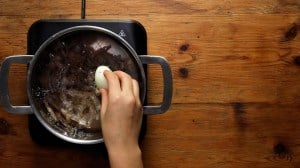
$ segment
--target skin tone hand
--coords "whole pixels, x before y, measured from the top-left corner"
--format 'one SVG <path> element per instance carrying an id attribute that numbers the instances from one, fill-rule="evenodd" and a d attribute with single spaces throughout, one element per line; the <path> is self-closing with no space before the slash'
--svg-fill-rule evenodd
<path id="1" fill-rule="evenodd" d="M 142 121 L 142 108 L 139 96 L 139 86 L 137 81 L 133 79 L 127 74 L 121 71 L 117 71 L 113 72 L 105 71 L 104 74 L 107 80 L 108 86 L 108 90 L 104 89 L 100 90 L 102 99 L 101 116 L 101 122 L 102 130 L 104 141 L 108 151 L 110 162 L 110 166 L 113 168 L 123 168 L 121 167 L 139 168 L 143 167 L 141 155 L 141 151 L 138 144 L 138 139 L 141 127 Z"/>

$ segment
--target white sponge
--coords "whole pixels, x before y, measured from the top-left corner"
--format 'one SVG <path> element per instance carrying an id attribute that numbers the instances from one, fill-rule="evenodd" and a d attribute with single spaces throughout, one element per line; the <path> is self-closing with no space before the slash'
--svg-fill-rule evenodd
<path id="1" fill-rule="evenodd" d="M 104 71 L 106 70 L 111 71 L 111 69 L 107 66 L 102 65 L 100 66 L 96 69 L 95 76 L 95 81 L 96 85 L 99 90 L 103 88 L 106 89 L 108 88 L 107 83 L 107 81 L 104 75 Z"/>

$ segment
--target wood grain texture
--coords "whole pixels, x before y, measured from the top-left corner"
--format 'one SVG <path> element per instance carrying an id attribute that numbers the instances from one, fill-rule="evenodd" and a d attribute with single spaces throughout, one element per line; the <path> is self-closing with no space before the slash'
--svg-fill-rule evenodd
<path id="1" fill-rule="evenodd" d="M 173 81 L 173 99 L 171 108 L 167 113 L 155 116 L 149 116 L 147 134 L 142 144 L 143 158 L 145 167 L 250 167 L 300 167 L 300 124 L 300 77 L 300 0 L 224 0 L 220 1 L 186 0 L 125 0 L 121 1 L 101 0 L 87 0 L 86 19 L 134 19 L 142 23 L 147 31 L 149 54 L 163 56 L 168 59 L 172 69 Z M 0 107 L 0 167 L 100 167 L 109 167 L 105 154 L 99 149 L 76 148 L 71 146 L 45 146 L 36 144 L 31 140 L 28 129 L 27 116 L 13 115 L 7 113 Z M 0 62 L 9 55 L 26 54 L 27 32 L 32 23 L 43 18 L 80 19 L 80 1 L 51 1 L 25 0 L 17 1 L 0 0 Z M 12 103 L 22 105 L 27 104 L 26 87 L 26 66 L 18 64 L 10 68 L 9 88 Z M 149 68 L 148 91 L 148 103 L 153 104 L 160 103 L 162 96 L 162 77 L 160 67 L 152 64 Z"/>
<path id="2" fill-rule="evenodd" d="M 149 167 L 211 167 L 252 167 L 256 164 L 256 167 L 298 167 L 297 155 L 299 154 L 299 138 L 297 138 L 299 131 L 299 123 L 298 125 L 299 116 L 298 107 L 291 107 L 261 104 L 243 104 L 221 105 L 204 105 L 188 104 L 184 106 L 175 104 L 168 113 L 160 116 L 152 116 L 149 121 L 154 124 L 149 128 L 149 132 L 154 132 L 147 135 L 143 147 L 152 146 L 144 150 L 145 160 Z M 274 151 L 274 147 L 280 143 L 284 145 L 287 149 L 286 153 L 279 155 Z M 154 158 L 158 162 L 150 161 L 148 162 L 147 158 Z M 174 160 L 169 160 L 169 155 L 171 155 Z M 184 113 L 184 115 L 179 114 Z"/>

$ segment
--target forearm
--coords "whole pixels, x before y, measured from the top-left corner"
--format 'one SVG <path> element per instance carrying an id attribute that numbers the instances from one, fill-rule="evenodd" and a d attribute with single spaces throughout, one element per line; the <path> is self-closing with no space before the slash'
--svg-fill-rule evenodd
<path id="1" fill-rule="evenodd" d="M 111 168 L 143 168 L 142 158 L 142 154 L 140 149 L 138 146 L 130 147 L 126 146 L 121 148 L 115 149 L 108 149 L 110 164 Z"/>

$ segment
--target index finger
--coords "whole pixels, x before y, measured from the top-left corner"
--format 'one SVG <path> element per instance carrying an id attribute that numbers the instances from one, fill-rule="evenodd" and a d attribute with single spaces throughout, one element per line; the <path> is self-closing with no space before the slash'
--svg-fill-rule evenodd
<path id="1" fill-rule="evenodd" d="M 121 92 L 121 87 L 119 79 L 117 75 L 116 75 L 112 72 L 108 71 L 104 71 L 104 76 L 106 77 L 108 85 L 108 93 L 109 95 L 113 94 L 113 95 L 117 94 Z"/>
<path id="2" fill-rule="evenodd" d="M 133 89 L 132 80 L 131 76 L 126 73 L 122 71 L 115 71 L 114 73 L 119 77 L 121 86 L 121 90 L 124 92 L 131 92 Z"/>

